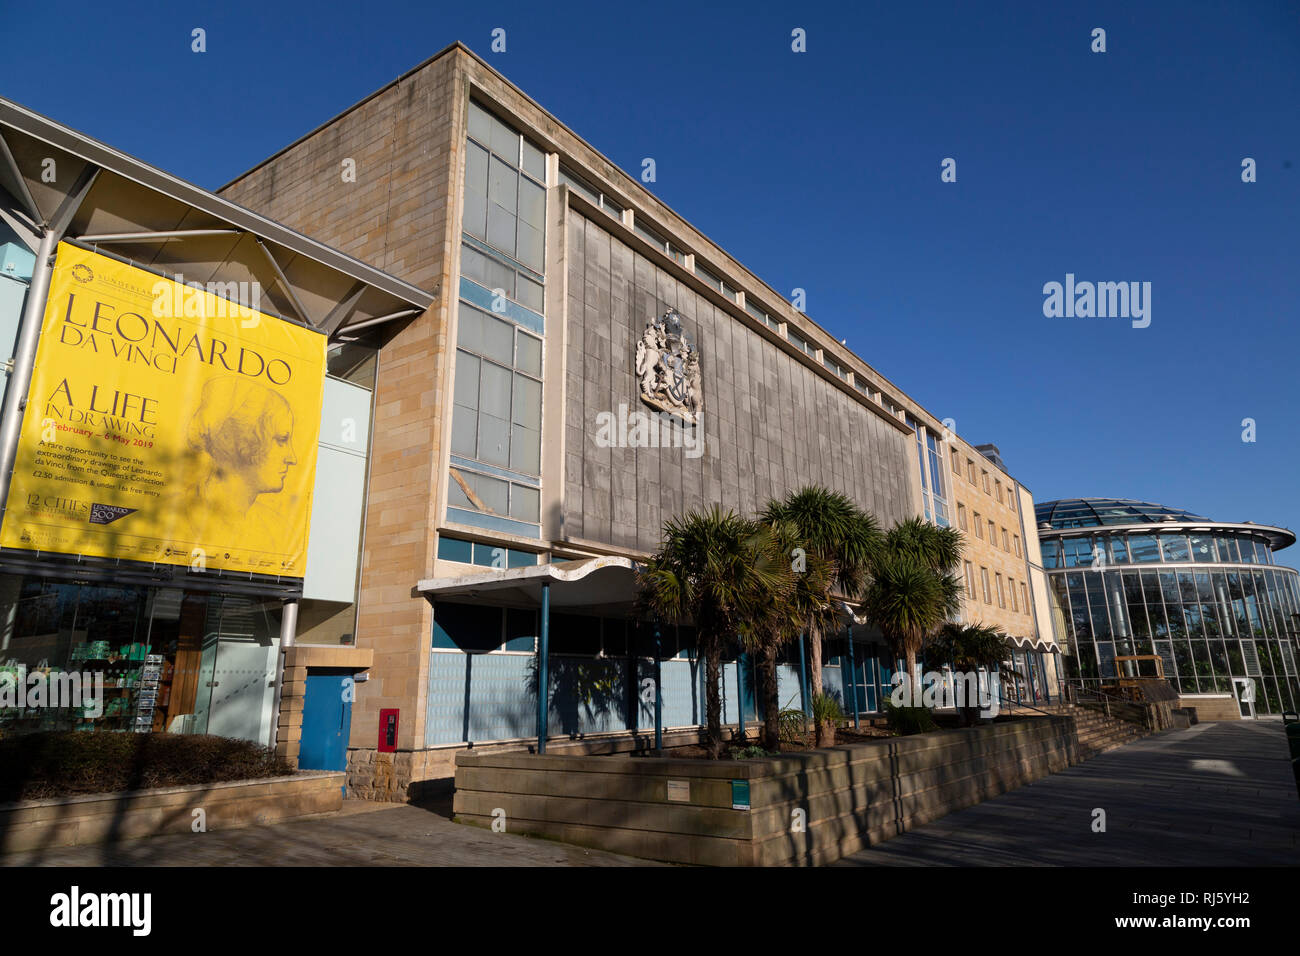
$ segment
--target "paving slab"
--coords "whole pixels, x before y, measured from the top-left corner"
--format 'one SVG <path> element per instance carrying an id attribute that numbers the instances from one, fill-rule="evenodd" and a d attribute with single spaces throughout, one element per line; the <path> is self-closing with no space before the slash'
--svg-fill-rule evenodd
<path id="1" fill-rule="evenodd" d="M 0 866 L 298 866 L 402 866 L 647 866 L 660 865 L 630 857 L 454 823 L 449 818 L 449 803 L 426 807 L 348 800 L 341 811 L 296 821 L 217 832 L 150 837 L 113 844 L 50 849 L 0 855 Z"/>
<path id="2" fill-rule="evenodd" d="M 1209 722 L 1144 738 L 993 799 L 958 812 L 838 861 L 838 866 L 1002 866 L 1294 866 L 1300 863 L 1300 805 L 1283 728 L 1278 721 Z M 1094 809 L 1105 810 L 1106 832 L 1093 832 Z"/>

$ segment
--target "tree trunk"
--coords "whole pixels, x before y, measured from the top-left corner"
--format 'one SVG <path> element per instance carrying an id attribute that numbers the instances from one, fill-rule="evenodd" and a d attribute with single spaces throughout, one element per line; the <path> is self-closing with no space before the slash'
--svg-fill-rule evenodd
<path id="1" fill-rule="evenodd" d="M 705 652 L 706 682 L 706 712 L 708 747 L 712 759 L 720 758 L 722 747 L 720 680 L 721 660 L 721 649 L 720 642 L 716 640 L 709 640 Z"/>
<path id="2" fill-rule="evenodd" d="M 917 653 L 914 647 L 909 646 L 906 651 L 906 662 L 909 684 L 912 690 L 912 706 L 917 707 L 923 706 L 921 680 L 917 668 Z"/>
<path id="3" fill-rule="evenodd" d="M 780 705 L 777 674 L 777 649 L 772 645 L 763 650 L 760 659 L 760 671 L 761 697 L 764 717 L 763 736 L 763 747 L 770 752 L 779 751 L 780 737 L 780 728 L 779 719 Z"/>
<path id="4" fill-rule="evenodd" d="M 809 692 L 812 697 L 822 693 L 822 637 L 820 627 L 810 627 L 807 635 Z M 807 706 L 811 709 L 811 700 L 807 702 Z"/>

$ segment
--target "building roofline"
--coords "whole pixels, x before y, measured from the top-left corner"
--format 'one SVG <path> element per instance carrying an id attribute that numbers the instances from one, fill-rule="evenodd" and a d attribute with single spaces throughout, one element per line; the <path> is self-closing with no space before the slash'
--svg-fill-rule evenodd
<path id="1" fill-rule="evenodd" d="M 461 51 L 554 123 L 562 130 L 625 178 L 626 184 L 643 196 L 647 197 L 709 243 L 759 284 L 764 292 L 789 307 L 788 300 L 756 273 L 641 183 L 515 83 L 460 40 L 456 40 L 290 143 L 220 187 L 218 192 L 229 188 L 325 129 L 445 56 L 457 50 Z M 805 312 L 795 310 L 807 325 L 824 335 L 865 367 L 876 380 L 874 384 L 889 391 L 888 398 L 907 403 L 914 407 L 904 409 L 918 416 L 931 419 L 927 427 L 942 420 L 850 347 L 841 343 L 837 337 Z M 1014 477 L 1004 469 L 1010 479 Z"/>
<path id="2" fill-rule="evenodd" d="M 1128 524 L 1089 525 L 1067 528 L 1042 528 L 1043 521 L 1036 524 L 1037 532 L 1041 540 L 1051 537 L 1074 537 L 1099 534 L 1130 533 L 1156 534 L 1169 531 L 1191 531 L 1203 529 L 1211 533 L 1218 531 L 1230 531 L 1257 534 L 1268 539 L 1271 550 L 1275 552 L 1295 544 L 1297 537 L 1295 533 L 1285 527 L 1264 525 L 1251 522 L 1225 522 L 1206 520 L 1179 520 L 1164 522 L 1143 522 Z M 1141 565 L 1123 565 L 1124 569 Z"/>
<path id="3" fill-rule="evenodd" d="M 427 310 L 437 299 L 428 292 L 222 197 L 156 167 L 6 98 L 0 96 L 0 125 L 8 126 L 107 171 L 197 209 L 255 235 L 269 240 L 322 265 L 364 282 L 412 305 Z"/>

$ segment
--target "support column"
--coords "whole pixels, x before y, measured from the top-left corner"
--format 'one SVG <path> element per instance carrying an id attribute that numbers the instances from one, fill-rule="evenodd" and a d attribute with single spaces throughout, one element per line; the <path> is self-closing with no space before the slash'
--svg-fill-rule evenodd
<path id="1" fill-rule="evenodd" d="M 806 658 L 806 650 L 804 633 L 801 629 L 799 636 L 801 695 L 805 716 L 811 716 L 811 699 L 809 693 Z"/>
<path id="2" fill-rule="evenodd" d="M 281 738 L 280 730 L 286 653 L 295 645 L 297 617 L 299 603 L 297 599 L 285 600 L 282 609 L 282 616 L 279 646 L 276 657 L 276 671 L 274 684 L 273 721 L 271 732 L 270 747 L 274 751 Z"/>
<path id="3" fill-rule="evenodd" d="M 848 644 L 847 652 L 848 660 L 850 706 L 852 707 L 853 719 L 855 729 L 860 728 L 859 706 L 857 696 L 856 669 L 854 646 L 852 634 L 852 624 L 848 623 L 846 627 L 846 637 Z"/>
<path id="4" fill-rule="evenodd" d="M 549 611 L 550 607 L 549 582 L 544 580 L 542 587 L 539 642 L 538 647 L 538 738 L 537 753 L 544 755 L 548 733 L 549 694 Z"/>
<path id="5" fill-rule="evenodd" d="M 48 296 L 52 272 L 52 261 L 57 250 L 58 234 L 56 230 L 47 228 L 41 237 L 36 253 L 32 276 L 22 317 L 19 337 L 15 347 L 12 370 L 0 423 L 0 513 L 5 509 L 33 370 L 36 352 Z"/>
<path id="6" fill-rule="evenodd" d="M 738 735 L 742 741 L 745 737 L 745 716 L 744 671 L 746 654 L 742 651 L 738 653 L 737 664 L 738 692 Z"/>
<path id="7" fill-rule="evenodd" d="M 661 636 L 659 623 L 656 619 L 654 627 L 654 697 L 655 719 L 655 752 L 659 755 L 662 751 L 662 696 L 661 673 Z"/>

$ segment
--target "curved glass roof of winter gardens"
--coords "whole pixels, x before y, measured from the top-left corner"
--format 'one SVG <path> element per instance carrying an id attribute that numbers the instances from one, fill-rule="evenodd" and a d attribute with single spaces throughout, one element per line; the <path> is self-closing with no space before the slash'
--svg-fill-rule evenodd
<path id="1" fill-rule="evenodd" d="M 1220 522 L 1186 510 L 1132 499 L 1108 498 L 1072 498 L 1036 503 L 1035 516 L 1041 533 L 1096 527 L 1130 527 L 1148 525 L 1178 525 L 1201 524 L 1218 529 L 1231 529 L 1264 537 L 1274 551 L 1295 543 L 1296 535 L 1287 529 L 1250 522 Z"/>
<path id="2" fill-rule="evenodd" d="M 1039 524 L 1048 523 L 1053 530 L 1110 525 L 1129 525 L 1164 522 L 1170 519 L 1177 521 L 1210 521 L 1204 517 L 1182 509 L 1171 508 L 1158 504 L 1118 498 L 1072 498 L 1038 503 L 1035 507 L 1036 519 Z"/>

